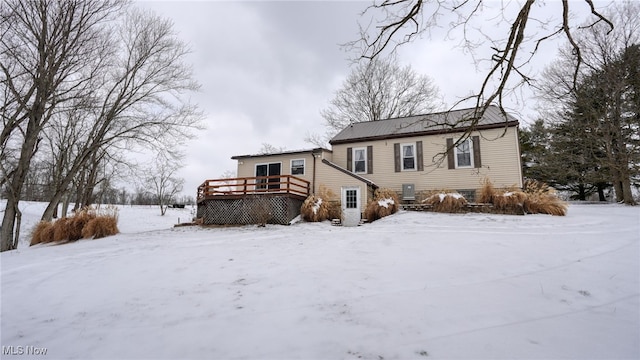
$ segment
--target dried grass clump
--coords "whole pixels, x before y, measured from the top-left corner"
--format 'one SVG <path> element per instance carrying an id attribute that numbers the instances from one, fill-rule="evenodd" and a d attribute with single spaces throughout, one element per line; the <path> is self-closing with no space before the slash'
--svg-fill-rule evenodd
<path id="1" fill-rule="evenodd" d="M 492 204 L 493 202 L 493 198 L 496 194 L 497 192 L 489 178 L 485 178 L 482 182 L 482 186 L 480 190 L 479 194 L 476 200 L 477 200 L 478 203 L 488 203 Z"/>
<path id="2" fill-rule="evenodd" d="M 342 211 L 340 201 L 336 200 L 330 200 L 332 201 L 328 201 L 328 211 L 329 209 L 328 215 L 328 219 L 341 219 L 342 217 Z"/>
<path id="3" fill-rule="evenodd" d="M 559 199 L 554 189 L 545 183 L 534 180 L 529 180 L 525 181 L 522 191 L 517 190 L 513 187 L 509 189 L 499 190 L 495 189 L 489 179 L 484 179 L 478 202 L 493 204 L 494 208 L 501 211 L 512 212 L 520 212 L 532 214 L 547 214 L 559 216 L 565 216 L 568 208 L 567 203 Z"/>
<path id="4" fill-rule="evenodd" d="M 467 201 L 461 194 L 453 192 L 446 193 L 435 193 L 428 197 L 421 202 L 432 206 L 433 211 L 437 212 L 448 213 L 455 213 L 464 212 L 467 204 Z"/>
<path id="5" fill-rule="evenodd" d="M 75 213 L 75 216 L 61 218 L 53 222 L 43 221 L 38 224 L 32 233 L 31 245 L 42 243 L 55 242 L 74 241 L 83 238 L 99 238 L 119 233 L 117 226 L 117 208 L 112 206 L 106 208 L 98 213 L 94 208 L 85 208 Z"/>
<path id="6" fill-rule="evenodd" d="M 53 222 L 53 237 L 52 242 L 59 242 L 69 240 L 71 231 L 72 233 L 72 228 L 71 224 L 72 222 L 71 218 L 63 217 Z"/>
<path id="7" fill-rule="evenodd" d="M 513 191 L 504 190 L 496 192 L 492 198 L 492 202 L 495 209 L 509 213 L 514 214 L 524 215 L 523 209 L 524 203 L 527 199 L 527 195 L 521 191 Z"/>
<path id="8" fill-rule="evenodd" d="M 32 246 L 41 243 L 47 243 L 53 241 L 54 232 L 53 223 L 48 221 L 40 221 L 33 230 L 31 238 L 30 246 Z"/>
<path id="9" fill-rule="evenodd" d="M 549 186 L 547 183 L 531 179 L 525 179 L 523 186 L 523 191 L 528 194 L 549 194 L 556 195 L 555 189 Z"/>
<path id="10" fill-rule="evenodd" d="M 568 209 L 568 204 L 560 199 L 559 199 L 555 190 L 546 183 L 528 179 L 525 182 L 524 187 L 524 191 L 527 195 L 527 199 L 524 203 L 525 212 L 532 214 L 546 214 L 558 216 L 565 216 Z"/>
<path id="11" fill-rule="evenodd" d="M 67 233 L 68 237 L 66 239 L 70 241 L 75 241 L 80 239 L 84 237 L 83 232 L 84 227 L 91 221 L 97 217 L 96 211 L 92 207 L 87 207 L 75 213 L 73 217 L 69 218 L 69 221 L 67 225 Z"/>
<path id="12" fill-rule="evenodd" d="M 397 212 L 399 207 L 399 198 L 396 192 L 390 189 L 380 188 L 375 191 L 373 200 L 369 201 L 365 209 L 365 216 L 369 222 L 371 222 Z"/>
<path id="13" fill-rule="evenodd" d="M 336 199 L 335 193 L 323 185 L 321 185 L 317 194 L 311 195 L 306 199 L 301 207 L 301 214 L 304 220 L 311 222 L 317 222 L 335 218 L 340 218 L 341 212 L 339 203 L 336 204 L 335 197 Z"/>
<path id="14" fill-rule="evenodd" d="M 305 221 L 314 222 L 323 221 L 329 218 L 329 214 L 328 203 L 321 198 L 314 195 L 310 195 L 303 203 L 301 207 L 301 215 Z"/>
<path id="15" fill-rule="evenodd" d="M 567 212 L 568 208 L 568 204 L 555 196 L 543 195 L 529 195 L 527 199 L 524 204 L 524 208 L 527 213 L 534 214 L 547 214 L 557 216 L 565 216 Z"/>
<path id="16" fill-rule="evenodd" d="M 117 226 L 117 216 L 109 215 L 102 215 L 91 219 L 84 227 L 82 230 L 82 238 L 91 238 L 96 239 L 117 234 L 119 230 Z"/>

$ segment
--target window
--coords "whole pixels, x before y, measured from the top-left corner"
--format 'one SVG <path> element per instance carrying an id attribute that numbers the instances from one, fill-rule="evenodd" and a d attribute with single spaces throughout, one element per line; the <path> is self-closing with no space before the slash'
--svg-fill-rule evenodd
<path id="1" fill-rule="evenodd" d="M 304 175 L 304 171 L 305 161 L 304 159 L 294 159 L 296 160 L 291 160 L 291 174 L 294 175 Z"/>
<path id="2" fill-rule="evenodd" d="M 415 144 L 402 144 L 402 171 L 409 170 L 416 170 Z"/>
<path id="3" fill-rule="evenodd" d="M 357 208 L 357 190 L 353 189 L 354 190 L 346 190 L 345 198 L 346 202 L 346 208 L 349 209 L 353 209 Z"/>
<path id="4" fill-rule="evenodd" d="M 366 162 L 366 148 L 357 148 L 353 149 L 353 168 L 355 173 L 366 173 L 367 169 Z"/>
<path id="5" fill-rule="evenodd" d="M 281 163 L 270 163 L 266 164 L 257 164 L 255 173 L 257 178 L 256 181 L 256 189 L 267 189 L 267 183 L 272 183 L 268 185 L 268 189 L 276 189 L 280 187 L 280 178 L 274 177 L 281 174 Z M 260 178 L 262 177 L 270 177 L 268 178 Z"/>
<path id="6" fill-rule="evenodd" d="M 471 142 L 471 139 L 467 139 L 459 144 L 455 149 L 455 164 L 456 168 L 473 167 L 472 160 L 473 158 Z"/>

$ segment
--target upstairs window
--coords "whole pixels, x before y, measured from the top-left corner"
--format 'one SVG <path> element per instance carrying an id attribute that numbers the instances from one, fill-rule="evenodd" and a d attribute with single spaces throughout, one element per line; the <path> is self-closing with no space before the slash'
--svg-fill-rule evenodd
<path id="1" fill-rule="evenodd" d="M 353 149 L 353 168 L 355 173 L 366 173 L 367 169 L 366 158 L 366 148 L 357 148 Z"/>
<path id="2" fill-rule="evenodd" d="M 415 144 L 402 144 L 402 171 L 409 170 L 416 170 Z"/>
<path id="3" fill-rule="evenodd" d="M 291 174 L 294 175 L 304 175 L 305 160 L 303 159 L 294 159 L 296 160 L 291 160 Z"/>
<path id="4" fill-rule="evenodd" d="M 455 149 L 455 164 L 456 168 L 462 168 L 473 167 L 472 161 L 473 157 L 471 139 L 467 139 L 459 144 Z"/>

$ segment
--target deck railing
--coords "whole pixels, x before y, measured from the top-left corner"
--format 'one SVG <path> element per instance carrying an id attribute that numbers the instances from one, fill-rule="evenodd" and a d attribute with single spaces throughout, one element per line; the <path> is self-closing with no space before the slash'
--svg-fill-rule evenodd
<path id="1" fill-rule="evenodd" d="M 205 180 L 198 188 L 197 197 L 198 201 L 209 198 L 213 198 L 217 196 L 238 196 L 260 194 L 291 194 L 306 197 L 310 194 L 310 182 L 292 175 L 277 175 L 273 176 L 249 177 Z"/>

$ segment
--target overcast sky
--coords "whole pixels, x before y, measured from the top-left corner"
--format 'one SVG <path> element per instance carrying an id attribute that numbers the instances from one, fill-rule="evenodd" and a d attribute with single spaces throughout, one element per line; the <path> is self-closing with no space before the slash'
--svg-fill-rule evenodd
<path id="1" fill-rule="evenodd" d="M 175 29 L 192 50 L 188 60 L 193 66 L 195 77 L 202 85 L 201 91 L 192 98 L 206 114 L 206 130 L 200 132 L 198 138 L 188 143 L 184 167 L 179 175 L 186 180 L 184 194 L 195 196 L 197 186 L 206 179 L 218 178 L 226 171 L 236 169 L 236 162 L 230 156 L 257 153 L 264 143 L 293 150 L 315 147 L 304 141 L 306 133 L 325 133 L 321 113 L 348 74 L 355 54 L 344 49 L 339 45 L 358 38 L 358 22 L 367 23 L 369 19 L 359 16 L 370 2 L 304 1 L 252 2 L 185 1 L 145 1 L 137 4 L 173 20 Z M 472 56 L 456 46 L 461 38 L 461 33 L 447 33 L 444 27 L 453 19 L 442 18 L 442 27 L 434 29 L 430 35 L 402 47 L 397 54 L 399 63 L 412 65 L 413 69 L 432 78 L 449 106 L 479 86 L 486 63 L 476 64 Z M 509 98 L 508 106 L 523 123 L 533 121 L 536 104 L 529 91 Z M 486 16 L 474 24 L 478 38 L 483 35 L 503 34 L 510 24 L 502 23 L 488 12 Z M 562 41 L 544 45 L 531 65 L 532 72 L 539 72 L 552 61 Z M 534 12 L 539 19 L 557 18 L 561 13 L 561 1 L 550 0 L 535 6 Z M 583 0 L 570 1 L 578 25 L 589 11 Z M 490 49 L 480 47 L 475 59 L 486 57 Z M 493 0 L 490 5 L 499 6 L 502 2 Z"/>

